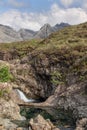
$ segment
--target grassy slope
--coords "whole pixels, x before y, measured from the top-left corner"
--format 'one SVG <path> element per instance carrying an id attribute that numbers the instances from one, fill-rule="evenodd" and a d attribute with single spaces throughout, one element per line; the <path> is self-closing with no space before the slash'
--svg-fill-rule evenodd
<path id="1" fill-rule="evenodd" d="M 82 24 L 65 28 L 58 32 L 51 34 L 49 37 L 42 41 L 43 40 L 33 40 L 25 42 L 8 44 L 0 44 L 0 51 L 7 51 L 7 52 L 12 50 L 16 50 L 20 57 L 22 57 L 29 53 L 33 54 L 32 55 L 33 58 L 33 56 L 36 57 L 38 59 L 44 60 L 44 59 L 48 58 L 50 64 L 54 64 L 58 63 L 63 64 L 62 67 L 66 67 L 68 69 L 65 71 L 70 70 L 68 71 L 77 75 L 79 75 L 79 80 L 86 80 L 87 76 L 87 23 L 83 23 L 85 24 Z"/>
<path id="2" fill-rule="evenodd" d="M 43 62 L 44 64 L 44 59 L 48 58 L 49 64 L 48 69 L 51 66 L 57 66 L 57 63 L 60 67 L 60 70 L 59 68 L 60 74 L 61 76 L 59 76 L 60 78 L 60 84 L 63 79 L 64 81 L 65 83 L 67 79 L 68 78 L 62 79 L 61 77 L 62 75 L 63 78 L 68 76 L 67 75 L 67 74 L 74 75 L 71 77 L 77 78 L 77 82 L 84 82 L 87 78 L 87 23 L 83 23 L 85 24 L 82 24 L 75 26 L 68 27 L 58 32 L 51 34 L 48 38 L 41 42 L 40 43 L 41 47 L 40 45 L 33 53 L 34 57 L 36 54 L 36 58 Z M 58 71 L 56 72 L 52 72 L 52 75 L 57 78 L 59 72 Z M 56 82 L 55 80 L 54 82 Z"/>
<path id="3" fill-rule="evenodd" d="M 18 49 L 16 50 L 23 52 L 24 50 L 24 52 L 28 51 L 28 52 L 33 50 L 36 49 L 36 51 L 40 51 L 38 50 L 46 52 L 47 50 L 51 50 L 47 53 L 51 53 L 51 51 L 55 51 L 59 49 L 63 49 L 64 47 L 64 49 L 68 48 L 66 49 L 70 48 L 74 49 L 78 46 L 84 48 L 87 46 L 87 23 L 83 23 L 85 24 L 82 24 L 74 26 L 68 27 L 64 29 L 61 30 L 61 31 L 51 34 L 49 37 L 42 41 L 40 40 L 33 40 L 24 42 L 12 43 L 0 44 L 0 51 L 10 51 L 12 49 Z"/>

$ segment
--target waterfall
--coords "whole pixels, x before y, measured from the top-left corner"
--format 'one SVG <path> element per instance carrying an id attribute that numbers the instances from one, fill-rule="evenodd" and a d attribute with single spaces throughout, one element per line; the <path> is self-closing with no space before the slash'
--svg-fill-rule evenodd
<path id="1" fill-rule="evenodd" d="M 35 102 L 35 100 L 33 99 L 28 99 L 23 92 L 18 89 L 17 90 L 17 91 L 20 97 L 20 99 L 24 101 L 25 102 Z"/>

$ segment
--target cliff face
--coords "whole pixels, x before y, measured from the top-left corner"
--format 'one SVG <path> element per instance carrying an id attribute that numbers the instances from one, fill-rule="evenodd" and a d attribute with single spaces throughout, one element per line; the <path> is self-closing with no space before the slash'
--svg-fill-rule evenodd
<path id="1" fill-rule="evenodd" d="M 24 120 L 24 116 L 23 118 L 20 114 L 20 109 L 18 105 L 17 104 L 16 100 L 18 100 L 17 97 L 16 93 L 14 92 L 12 88 L 12 84 L 8 83 L 1 83 L 0 81 L 0 129 L 3 130 L 15 129 L 17 130 L 18 126 L 18 125 L 12 122 L 12 120 L 18 120 L 18 121 L 22 120 L 20 121 Z"/>
<path id="2" fill-rule="evenodd" d="M 48 106 L 60 109 L 71 110 L 73 115 L 74 119 L 78 119 L 87 118 L 87 34 L 87 23 L 85 23 L 80 25 L 66 28 L 49 36 L 49 37 L 42 41 L 35 41 L 33 40 L 29 42 L 16 43 L 12 45 L 10 43 L 6 46 L 1 44 L 1 48 L 0 52 L 2 55 L 1 60 L 7 60 L 10 65 L 10 71 L 13 77 L 12 81 L 13 85 L 13 89 L 18 88 L 24 92 L 28 97 L 30 97 L 44 101 L 45 99 L 45 102 L 36 104 L 30 104 L 33 106 L 41 107 L 45 106 L 48 107 Z"/>

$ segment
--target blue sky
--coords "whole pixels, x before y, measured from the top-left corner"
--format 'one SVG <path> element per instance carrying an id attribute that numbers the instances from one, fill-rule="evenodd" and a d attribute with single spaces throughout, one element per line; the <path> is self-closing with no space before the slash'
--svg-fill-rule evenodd
<path id="1" fill-rule="evenodd" d="M 48 23 L 52 25 L 52 26 L 56 24 L 57 23 L 63 22 L 67 22 L 71 24 L 78 24 L 87 21 L 87 0 L 0 0 L 0 24 L 3 24 L 11 26 L 16 29 L 24 28 L 28 28 L 33 30 L 37 30 L 46 23 Z"/>
<path id="2" fill-rule="evenodd" d="M 53 3 L 57 3 L 60 7 L 64 8 L 69 7 L 80 7 L 84 4 L 81 3 L 85 3 L 81 0 L 74 0 L 76 2 L 73 2 L 73 0 L 4 0 L 0 0 L 0 11 L 2 12 L 7 11 L 11 9 L 16 9 L 21 11 L 21 12 L 25 11 L 28 12 L 32 11 L 33 12 L 37 11 L 38 12 L 45 10 L 45 11 L 49 10 L 51 6 Z M 71 4 L 67 4 L 70 2 L 62 2 L 64 1 L 71 1 Z"/>

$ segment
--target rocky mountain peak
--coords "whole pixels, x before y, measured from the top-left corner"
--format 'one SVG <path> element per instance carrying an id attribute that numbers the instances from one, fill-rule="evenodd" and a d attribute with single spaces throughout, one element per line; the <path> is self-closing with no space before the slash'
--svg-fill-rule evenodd
<path id="1" fill-rule="evenodd" d="M 40 30 L 45 29 L 47 29 L 52 28 L 50 24 L 46 23 L 48 24 L 44 24 L 40 29 Z"/>
<path id="2" fill-rule="evenodd" d="M 48 23 L 43 25 L 35 36 L 35 38 L 45 38 L 51 34 L 53 31 L 54 33 L 54 31 L 53 27 L 49 24 Z"/>
<path id="3" fill-rule="evenodd" d="M 58 30 L 63 28 L 67 26 L 69 26 L 69 24 L 65 23 L 57 24 L 53 27 L 49 24 L 47 23 L 45 24 L 41 27 L 39 31 L 36 31 L 38 32 L 29 29 L 25 29 L 23 28 L 18 31 L 17 31 L 10 27 L 5 25 L 1 25 L 0 23 L 0 43 L 6 43 L 11 42 L 22 41 L 34 39 L 43 39 L 47 37 L 53 32 L 58 31 Z"/>
<path id="4" fill-rule="evenodd" d="M 54 30 L 57 31 L 65 27 L 71 26 L 67 23 L 61 22 L 60 24 L 56 24 L 54 27 Z"/>

